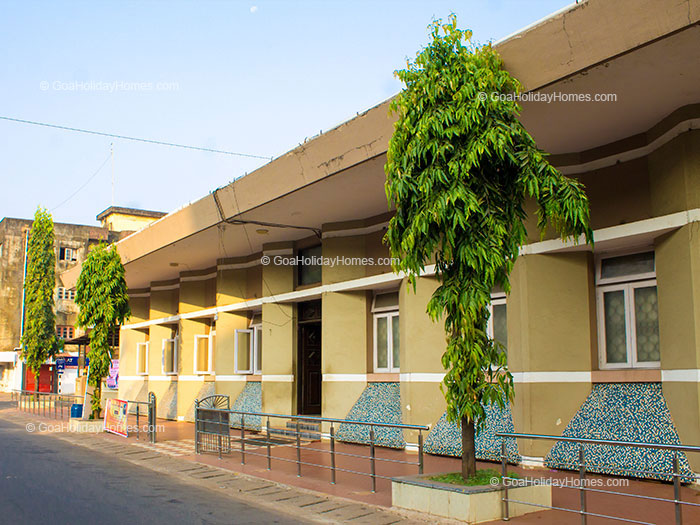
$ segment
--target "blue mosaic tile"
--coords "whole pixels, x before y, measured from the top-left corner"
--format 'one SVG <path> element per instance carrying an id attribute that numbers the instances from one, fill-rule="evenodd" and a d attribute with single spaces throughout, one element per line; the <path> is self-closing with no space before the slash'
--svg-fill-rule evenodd
<path id="1" fill-rule="evenodd" d="M 402 417 L 400 397 L 400 384 L 396 382 L 384 382 L 380 383 L 369 383 L 358 400 L 347 414 L 346 419 L 358 421 L 372 421 L 385 423 L 398 424 L 402 423 Z M 363 425 L 341 424 L 336 433 L 336 438 L 341 441 L 368 444 L 369 440 L 370 427 Z M 406 444 L 402 429 L 379 427 L 375 427 L 375 444 L 393 448 L 405 448 Z"/>
<path id="2" fill-rule="evenodd" d="M 592 391 L 564 430 L 563 436 L 571 437 L 668 444 L 681 444 L 664 398 L 661 383 L 594 384 Z M 671 480 L 673 452 L 668 451 L 629 447 L 618 447 L 606 445 L 583 445 L 587 470 L 598 473 L 665 480 Z M 551 468 L 578 469 L 579 444 L 560 442 L 556 443 L 545 458 L 545 464 Z M 680 472 L 685 475 L 693 475 L 685 453 L 680 453 L 679 458 Z M 692 481 L 684 476 L 683 481 Z"/>
<path id="3" fill-rule="evenodd" d="M 235 410 L 260 413 L 262 410 L 262 393 L 261 382 L 251 382 L 249 381 L 233 403 L 232 410 Z M 261 416 L 246 416 L 244 419 L 246 429 L 257 430 L 261 430 Z M 230 414 L 230 424 L 232 428 L 241 428 L 241 414 Z"/>
<path id="4" fill-rule="evenodd" d="M 495 405 L 484 405 L 486 416 L 486 422 L 477 432 L 475 439 L 476 457 L 482 460 L 501 461 L 501 439 L 495 436 L 496 432 L 514 432 L 514 428 L 510 404 L 503 409 Z M 461 430 L 461 424 L 448 422 L 445 412 L 430 432 L 426 440 L 424 448 L 425 452 L 438 455 L 461 457 L 462 453 Z M 518 464 L 521 460 L 516 440 L 509 437 L 506 441 L 506 454 L 508 462 Z"/>

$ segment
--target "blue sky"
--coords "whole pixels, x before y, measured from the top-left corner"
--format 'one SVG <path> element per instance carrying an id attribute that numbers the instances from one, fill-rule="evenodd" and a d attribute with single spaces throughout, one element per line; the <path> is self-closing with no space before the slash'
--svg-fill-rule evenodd
<path id="1" fill-rule="evenodd" d="M 288 151 L 308 137 L 331 128 L 397 93 L 402 87 L 392 74 L 427 43 L 430 20 L 456 13 L 461 27 L 473 29 L 476 42 L 495 41 L 569 4 L 571 0 L 299 1 L 215 1 L 190 2 L 164 1 L 130 2 L 6 2 L 0 3 L 0 115 L 138 137 L 273 157 Z M 266 161 L 117 140 L 0 120 L 0 216 L 31 218 L 38 204 L 50 208 L 56 222 L 95 224 L 95 215 L 112 204 L 110 143 L 114 141 L 115 204 L 169 212 L 256 168 Z M 102 170 L 70 200 L 64 202 L 103 165 Z"/>

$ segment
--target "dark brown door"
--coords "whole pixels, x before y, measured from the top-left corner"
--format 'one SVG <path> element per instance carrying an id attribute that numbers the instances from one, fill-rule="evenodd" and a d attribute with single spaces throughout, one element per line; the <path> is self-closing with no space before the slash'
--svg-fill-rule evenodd
<path id="1" fill-rule="evenodd" d="M 321 357 L 321 341 L 322 335 L 320 322 L 307 322 L 299 325 L 299 332 L 298 359 L 300 380 L 298 390 L 298 405 L 300 414 L 309 415 L 321 415 L 321 407 L 322 378 Z"/>

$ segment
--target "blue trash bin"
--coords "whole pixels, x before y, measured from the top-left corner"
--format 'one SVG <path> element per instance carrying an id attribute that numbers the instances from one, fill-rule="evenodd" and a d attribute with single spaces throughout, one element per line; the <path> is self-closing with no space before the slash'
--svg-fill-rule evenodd
<path id="1" fill-rule="evenodd" d="M 70 417 L 73 418 L 82 418 L 83 410 L 83 405 L 81 404 L 72 404 L 71 406 L 70 413 Z"/>

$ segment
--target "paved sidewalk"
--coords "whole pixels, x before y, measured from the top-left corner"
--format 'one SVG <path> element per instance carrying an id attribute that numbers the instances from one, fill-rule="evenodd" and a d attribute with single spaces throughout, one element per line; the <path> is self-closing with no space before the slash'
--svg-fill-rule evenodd
<path id="1" fill-rule="evenodd" d="M 166 450 L 173 447 L 173 442 L 165 442 L 154 446 L 145 443 L 108 434 L 73 433 L 66 430 L 58 431 L 62 424 L 67 428 L 67 422 L 25 413 L 12 408 L 0 409 L 0 418 L 22 427 L 32 422 L 39 430 L 41 422 L 54 431 L 45 433 L 69 443 L 104 453 L 158 472 L 166 473 L 188 483 L 225 493 L 231 497 L 265 508 L 302 519 L 320 523 L 349 523 L 385 525 L 397 523 L 457 523 L 449 520 L 442 520 L 416 513 L 401 513 L 374 505 L 366 504 L 336 496 L 322 494 L 299 487 L 294 487 L 270 480 L 257 478 L 213 465 L 211 461 L 201 462 L 185 455 L 180 450 Z M 212 459 L 207 456 L 197 456 L 196 459 Z"/>

